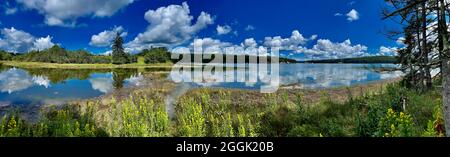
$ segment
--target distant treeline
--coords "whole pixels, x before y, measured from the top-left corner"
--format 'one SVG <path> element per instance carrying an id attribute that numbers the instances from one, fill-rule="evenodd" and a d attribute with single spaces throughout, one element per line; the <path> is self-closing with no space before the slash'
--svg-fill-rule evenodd
<path id="1" fill-rule="evenodd" d="M 40 51 L 32 51 L 28 53 L 16 54 L 3 51 L 0 50 L 0 60 L 32 62 L 61 63 L 93 64 L 100 63 L 108 64 L 112 62 L 112 58 L 111 55 L 95 55 L 85 50 L 81 50 L 71 51 L 56 45 L 48 49 Z M 130 63 L 143 63 L 148 64 L 155 63 L 178 62 L 183 59 L 183 55 L 180 54 L 179 58 L 172 60 L 171 58 L 171 54 L 165 47 L 154 48 L 146 49 L 134 55 L 127 53 L 126 56 Z M 372 56 L 370 57 L 336 59 L 319 60 L 303 61 L 299 61 L 292 59 L 282 57 L 278 57 L 280 63 L 399 63 L 398 58 L 393 56 Z M 212 63 L 216 57 L 216 53 L 209 56 L 198 54 L 190 54 L 191 57 L 190 61 L 194 62 L 194 58 L 197 57 L 203 58 L 202 63 Z M 274 57 L 260 56 L 255 60 L 251 60 L 249 55 L 245 55 L 245 63 L 259 63 L 264 60 L 270 63 Z M 237 64 L 239 55 L 229 55 L 223 54 L 222 57 L 223 63 L 227 63 L 227 60 Z"/>
<path id="2" fill-rule="evenodd" d="M 48 49 L 40 51 L 31 51 L 27 53 L 11 53 L 3 51 L 0 51 L 0 60 L 14 61 L 31 62 L 59 63 L 93 64 L 100 63 L 106 64 L 112 63 L 112 55 L 95 55 L 85 50 L 79 50 L 73 51 L 67 50 L 57 45 L 56 45 Z M 126 53 L 126 60 L 130 62 L 127 63 L 144 63 L 148 64 L 155 63 L 178 62 L 182 59 L 181 55 L 179 59 L 171 60 L 171 53 L 166 49 L 168 48 L 160 47 L 158 48 L 154 48 L 146 49 L 137 54 L 133 54 Z M 245 59 L 245 63 L 258 63 L 263 60 L 266 60 L 270 63 L 273 57 L 268 58 L 264 56 L 257 57 L 257 61 L 250 60 L 250 56 L 246 54 Z M 280 57 L 278 62 L 285 63 L 297 63 L 297 61 L 292 59 L 284 58 Z M 226 58 L 234 57 L 233 61 L 236 63 L 239 55 L 227 55 L 223 54 L 224 63 L 226 63 Z M 216 55 L 211 55 L 211 59 L 203 59 L 203 63 L 207 63 L 212 62 Z M 194 57 L 199 54 L 191 54 L 191 61 L 194 61 Z M 207 56 L 202 56 L 204 58 Z"/>
<path id="3" fill-rule="evenodd" d="M 84 50 L 79 50 L 73 51 L 67 50 L 57 45 L 56 45 L 48 49 L 40 51 L 31 51 L 27 53 L 13 53 L 2 51 L 0 51 L 0 60 L 12 61 L 33 62 L 58 63 L 65 63 L 88 64 L 95 64 L 99 63 L 108 64 L 112 62 L 112 55 L 96 55 Z M 170 62 L 170 54 L 166 48 L 153 48 L 149 49 L 145 49 L 140 53 L 133 55 L 127 53 L 126 56 L 129 63 L 135 63 L 139 61 L 146 63 L 159 63 Z"/>
<path id="4" fill-rule="evenodd" d="M 202 58 L 201 62 L 204 63 L 221 63 L 216 61 L 222 61 L 222 63 L 260 63 L 264 61 L 266 63 L 271 63 L 273 58 L 274 59 L 278 58 L 280 64 L 281 63 L 295 63 L 299 62 L 293 59 L 292 59 L 280 57 L 260 56 L 240 55 L 231 55 L 223 54 L 219 55 L 215 54 L 207 54 L 209 55 L 203 54 L 190 54 L 191 59 L 183 59 L 184 55 L 180 54 L 178 58 L 179 59 L 171 60 L 174 62 L 179 62 L 188 61 L 192 63 L 193 62 L 200 62 L 194 59 L 197 58 L 195 57 Z M 255 57 L 252 60 L 251 57 Z M 222 58 L 217 58 L 217 57 L 221 57 Z"/>
<path id="5" fill-rule="evenodd" d="M 111 56 L 94 55 L 84 50 L 70 51 L 64 49 L 56 45 L 48 49 L 40 51 L 31 51 L 27 53 L 16 53 L 16 54 L 3 51 L 0 51 L 0 60 L 16 61 L 31 62 L 37 62 L 58 63 L 78 63 L 82 64 L 95 63 L 111 63 Z"/>
<path id="6" fill-rule="evenodd" d="M 369 57 L 350 58 L 338 59 L 334 59 L 320 60 L 302 61 L 300 62 L 303 63 L 357 63 L 355 64 L 364 63 L 390 63 L 394 64 L 399 63 L 399 61 L 397 57 L 391 56 L 371 56 Z"/>

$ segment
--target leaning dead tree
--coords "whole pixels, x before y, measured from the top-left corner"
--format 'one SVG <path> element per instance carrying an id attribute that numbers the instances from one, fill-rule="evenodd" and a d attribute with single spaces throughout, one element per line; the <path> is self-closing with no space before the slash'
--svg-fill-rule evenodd
<path id="1" fill-rule="evenodd" d="M 450 51 L 448 27 L 447 23 L 450 16 L 449 0 L 385 0 L 391 9 L 383 12 L 384 16 L 383 19 L 391 18 L 399 20 L 399 23 L 403 25 L 403 31 L 397 35 L 403 36 L 403 42 L 406 46 L 399 50 L 398 54 L 401 64 L 402 69 L 406 74 L 403 83 L 407 86 L 422 91 L 427 91 L 433 87 L 432 74 L 432 70 L 439 71 L 435 76 L 437 79 L 442 80 L 443 110 L 447 138 L 450 137 L 450 65 L 449 61 Z"/>

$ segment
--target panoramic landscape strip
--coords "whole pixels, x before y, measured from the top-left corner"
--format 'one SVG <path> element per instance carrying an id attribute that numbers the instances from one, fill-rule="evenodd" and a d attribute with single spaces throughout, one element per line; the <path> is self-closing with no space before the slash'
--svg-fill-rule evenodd
<path id="1" fill-rule="evenodd" d="M 321 2 L 310 1 L 274 3 L 264 0 L 254 8 L 244 11 L 246 2 L 221 2 L 226 11 L 219 9 L 215 11 L 204 5 L 220 8 L 213 2 L 185 1 L 160 1 L 108 0 L 88 1 L 90 8 L 78 1 L 73 2 L 42 0 L 9 0 L 1 2 L 0 28 L 0 137 L 445 137 L 450 135 L 450 127 L 448 55 L 450 50 L 448 29 L 449 7 L 447 0 L 388 0 L 333 2 L 318 11 L 325 14 L 305 16 L 309 5 L 319 6 Z M 269 15 L 256 8 L 274 8 L 273 14 Z M 293 6 L 306 9 L 284 12 Z M 325 19 L 332 23 L 317 23 L 317 18 Z M 333 5 L 341 9 L 329 11 Z"/>

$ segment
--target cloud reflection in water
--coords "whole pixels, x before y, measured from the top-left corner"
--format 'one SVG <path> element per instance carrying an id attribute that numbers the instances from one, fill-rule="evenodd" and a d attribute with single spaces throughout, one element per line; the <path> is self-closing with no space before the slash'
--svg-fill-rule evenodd
<path id="1" fill-rule="evenodd" d="M 7 92 L 10 94 L 14 92 L 21 91 L 36 85 L 38 86 L 42 86 L 46 88 L 50 87 L 50 81 L 47 77 L 41 76 L 31 76 L 25 71 L 20 69 L 14 68 L 13 68 L 6 71 L 0 73 L 0 91 L 3 92 Z"/>

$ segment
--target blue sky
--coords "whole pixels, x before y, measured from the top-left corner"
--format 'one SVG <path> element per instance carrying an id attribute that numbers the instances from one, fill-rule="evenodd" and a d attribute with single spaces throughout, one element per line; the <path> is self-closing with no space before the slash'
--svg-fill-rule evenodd
<path id="1" fill-rule="evenodd" d="M 205 47 L 219 48 L 230 47 L 249 47 L 262 48 L 277 47 L 282 50 L 282 55 L 301 60 L 306 59 L 340 58 L 371 55 L 393 55 L 396 49 L 402 47 L 401 43 L 388 39 L 383 32 L 392 29 L 398 29 L 397 25 L 388 20 L 381 20 L 381 11 L 383 7 L 388 7 L 383 0 L 218 0 L 211 1 L 197 0 L 64 0 L 57 1 L 46 0 L 7 0 L 1 2 L 0 13 L 0 49 L 21 53 L 26 50 L 41 49 L 57 44 L 71 50 L 84 49 L 100 54 L 110 51 L 111 36 L 119 31 L 125 40 L 125 46 L 128 51 L 135 52 L 153 46 L 165 46 L 171 49 L 181 46 L 189 47 L 193 41 L 202 42 Z"/>

